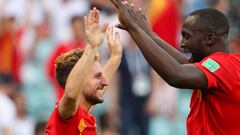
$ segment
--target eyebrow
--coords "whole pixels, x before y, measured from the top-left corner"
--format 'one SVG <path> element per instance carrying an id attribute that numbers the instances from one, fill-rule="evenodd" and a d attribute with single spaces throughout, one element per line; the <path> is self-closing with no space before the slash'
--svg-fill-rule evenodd
<path id="1" fill-rule="evenodd" d="M 182 30 L 181 34 L 184 35 L 191 36 L 187 31 Z"/>

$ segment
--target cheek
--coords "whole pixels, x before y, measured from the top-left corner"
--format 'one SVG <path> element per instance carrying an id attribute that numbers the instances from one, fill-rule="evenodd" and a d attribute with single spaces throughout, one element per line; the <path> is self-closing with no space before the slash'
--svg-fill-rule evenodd
<path id="1" fill-rule="evenodd" d="M 89 82 L 86 86 L 86 87 L 88 90 L 89 91 L 93 91 L 91 92 L 95 91 L 98 85 L 96 84 L 98 84 L 96 80 L 92 79 L 94 80 L 89 81 Z"/>
<path id="2" fill-rule="evenodd" d="M 193 51 L 197 51 L 200 47 L 201 49 L 201 41 L 194 39 L 193 39 L 189 41 L 189 49 Z"/>
<path id="3" fill-rule="evenodd" d="M 94 91 L 96 91 L 90 86 L 89 86 L 85 87 L 85 88 L 82 92 L 82 94 L 86 97 L 92 97 L 90 96 L 94 95 Z"/>
<path id="4" fill-rule="evenodd" d="M 83 93 L 87 94 L 85 93 L 90 93 L 91 89 L 92 91 L 92 85 L 90 80 L 89 82 L 87 82 L 83 90 Z"/>

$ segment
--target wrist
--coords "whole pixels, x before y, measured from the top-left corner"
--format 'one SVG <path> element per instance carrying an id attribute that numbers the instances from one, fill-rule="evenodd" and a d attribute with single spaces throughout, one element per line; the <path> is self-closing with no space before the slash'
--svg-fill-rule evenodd
<path id="1" fill-rule="evenodd" d="M 125 30 L 129 32 L 132 31 L 136 30 L 139 26 L 135 23 L 135 22 L 131 21 L 126 25 L 123 26 L 125 26 Z"/>
<path id="2" fill-rule="evenodd" d="M 159 36 L 155 33 L 156 32 L 150 31 L 150 32 L 150 36 L 154 38 L 157 37 Z"/>
<path id="3" fill-rule="evenodd" d="M 127 29 L 126 29 L 129 33 L 132 32 L 136 31 L 137 29 L 137 27 L 127 27 Z"/>
<path id="4" fill-rule="evenodd" d="M 122 49 L 117 51 L 111 52 L 111 57 L 116 57 L 114 56 L 118 57 L 116 56 L 121 56 L 122 54 Z"/>
<path id="5" fill-rule="evenodd" d="M 95 44 L 92 44 L 88 43 L 86 48 L 93 49 L 98 48 L 99 45 Z"/>
<path id="6" fill-rule="evenodd" d="M 120 57 L 120 60 L 122 56 L 122 52 L 118 52 L 114 53 L 111 53 L 111 54 L 110 58 L 113 59 L 119 59 Z"/>
<path id="7" fill-rule="evenodd" d="M 139 35 L 137 34 L 141 31 L 141 27 L 140 29 L 138 26 L 133 28 L 128 29 L 129 34 L 132 35 Z"/>

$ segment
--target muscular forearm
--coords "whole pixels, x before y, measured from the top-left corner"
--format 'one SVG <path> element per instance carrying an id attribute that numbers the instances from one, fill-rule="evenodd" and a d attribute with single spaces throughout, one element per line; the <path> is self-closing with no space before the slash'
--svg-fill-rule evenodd
<path id="1" fill-rule="evenodd" d="M 169 44 L 166 42 L 161 38 L 154 33 L 154 34 L 151 35 L 151 38 L 163 49 L 174 58 L 181 64 L 187 64 L 189 59 L 188 57 L 177 50 Z"/>
<path id="2" fill-rule="evenodd" d="M 149 63 L 162 78 L 166 81 L 171 84 L 172 79 L 174 78 L 180 73 L 181 69 L 181 64 L 177 61 L 169 54 L 162 48 L 157 45 L 148 34 L 145 33 L 141 28 L 137 27 L 132 27 L 132 28 L 128 30 L 131 36 L 137 44 L 144 56 L 147 60 Z"/>
<path id="3" fill-rule="evenodd" d="M 166 42 L 156 34 L 153 32 L 149 30 L 148 30 L 146 31 L 145 31 L 152 39 L 157 45 L 158 43 L 158 46 L 165 50 L 165 51 L 179 62 L 179 63 L 184 64 L 188 63 L 188 59 L 189 59 L 188 57 L 177 50 L 169 44 Z"/>

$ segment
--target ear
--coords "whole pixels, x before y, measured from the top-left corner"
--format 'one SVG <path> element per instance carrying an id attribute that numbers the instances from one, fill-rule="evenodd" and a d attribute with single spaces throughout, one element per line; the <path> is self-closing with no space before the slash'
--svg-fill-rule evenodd
<path id="1" fill-rule="evenodd" d="M 206 42 L 205 40 L 206 45 L 210 46 L 214 44 L 216 40 L 216 35 L 213 33 L 208 33 L 206 37 Z"/>

